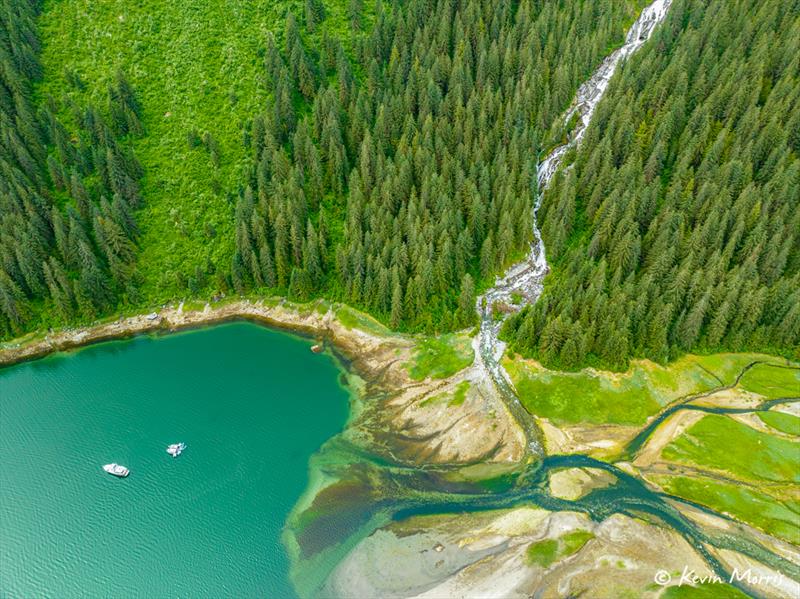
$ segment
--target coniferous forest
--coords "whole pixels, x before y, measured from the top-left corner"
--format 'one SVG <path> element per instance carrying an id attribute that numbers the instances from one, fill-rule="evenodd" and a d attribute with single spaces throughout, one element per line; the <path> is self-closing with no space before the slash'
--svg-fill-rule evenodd
<path id="1" fill-rule="evenodd" d="M 37 0 L 0 0 L 0 337 L 11 338 L 41 326 L 82 323 L 123 310 L 143 310 L 158 302 L 236 294 L 285 296 L 300 302 L 322 297 L 359 307 L 397 330 L 441 333 L 475 324 L 475 299 L 505 268 L 525 255 L 532 236 L 537 160 L 568 136 L 569 124 L 560 121 L 580 85 L 620 43 L 643 2 L 435 0 L 277 3 L 275 23 L 258 38 L 257 75 L 247 86 L 264 91 L 258 102 L 225 91 L 231 111 L 256 104 L 244 122 L 230 121 L 242 146 L 234 153 L 224 134 L 188 120 L 182 126 L 191 157 L 168 166 L 190 180 L 205 172 L 214 198 L 202 197 L 230 225 L 206 222 L 199 238 L 215 250 L 205 253 L 181 216 L 192 200 L 181 194 L 159 198 L 159 209 L 148 211 L 150 194 L 166 192 L 146 181 L 154 144 L 146 144 L 151 123 L 159 132 L 170 112 L 155 114 L 126 73 L 137 64 L 119 64 L 99 78 L 66 62 L 61 74 L 66 90 L 57 98 L 43 82 Z M 621 368 L 635 355 L 663 362 L 687 351 L 736 350 L 794 351 L 800 339 L 800 127 L 798 123 L 800 18 L 795 0 L 675 0 L 663 27 L 616 74 L 579 148 L 571 154 L 545 194 L 538 217 L 552 271 L 539 302 L 508 320 L 503 333 L 515 350 L 561 369 L 593 364 Z M 177 272 L 151 272 L 161 266 L 144 259 L 153 243 L 164 243 L 174 230 Z M 169 276 L 168 296 L 153 293 L 152 284 Z M 205 80 L 191 92 L 201 97 L 210 89 Z"/>
<path id="2" fill-rule="evenodd" d="M 516 349 L 552 365 L 570 369 L 588 362 L 623 368 L 629 356 L 644 356 L 662 362 L 688 351 L 796 349 L 800 340 L 800 5 L 794 0 L 715 0 L 681 0 L 675 3 L 655 39 L 622 69 L 597 112 L 571 167 L 558 175 L 544 199 L 539 218 L 553 272 L 538 303 L 507 322 L 505 333 Z"/>
<path id="3" fill-rule="evenodd" d="M 281 43 L 270 37 L 267 41 L 266 65 L 275 98 L 269 110 L 255 118 L 250 137 L 256 167 L 237 209 L 236 251 L 231 272 L 236 290 L 265 286 L 288 291 L 289 297 L 304 300 L 321 293 L 368 310 L 395 328 L 430 331 L 464 327 L 475 321 L 475 281 L 488 281 L 515 257 L 523 255 L 532 232 L 531 204 L 536 193 L 536 160 L 540 137 L 567 107 L 579 85 L 615 43 L 622 43 L 623 25 L 632 15 L 625 3 L 613 2 L 431 2 L 412 0 L 385 11 L 380 3 L 371 32 L 360 40 L 352 62 L 337 39 L 322 39 L 319 48 L 307 47 L 293 14 L 289 13 Z M 322 10 L 310 1 L 305 15 L 316 15 Z"/>
<path id="4" fill-rule="evenodd" d="M 35 101 L 33 87 L 41 74 L 37 56 L 39 46 L 35 24 L 37 3 L 3 0 L 0 45 L 0 258 L 0 333 L 20 334 L 34 310 L 42 303 L 67 321 L 76 317 L 92 318 L 109 310 L 122 298 L 135 299 L 135 265 L 137 229 L 134 212 L 142 203 L 136 180 L 143 174 L 136 159 L 120 140 L 125 136 L 142 134 L 137 100 L 122 71 L 108 89 L 107 106 L 60 106 L 52 99 L 39 103 Z M 76 74 L 73 85 L 84 85 Z M 56 115 L 61 112 L 68 117 L 63 121 Z"/>

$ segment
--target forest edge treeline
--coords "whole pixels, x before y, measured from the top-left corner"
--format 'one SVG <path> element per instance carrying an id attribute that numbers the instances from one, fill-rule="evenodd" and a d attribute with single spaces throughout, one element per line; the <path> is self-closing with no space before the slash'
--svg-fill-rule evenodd
<path id="1" fill-rule="evenodd" d="M 434 333 L 474 323 L 474 296 L 505 265 L 521 254 L 530 234 L 530 206 L 535 193 L 535 147 L 563 133 L 558 120 L 580 82 L 622 36 L 622 23 L 630 23 L 631 8 L 576 2 L 567 7 L 546 6 L 537 15 L 529 3 L 409 3 L 377 8 L 371 32 L 358 29 L 349 45 L 314 29 L 325 19 L 324 6 L 310 2 L 301 22 L 290 11 L 283 32 L 265 41 L 265 62 L 274 100 L 245 133 L 254 164 L 236 207 L 236 251 L 223 292 L 285 294 L 299 301 L 321 296 L 344 301 L 366 310 L 396 329 Z M 53 107 L 84 145 L 112 143 L 111 154 L 125 156 L 128 171 L 116 177 L 96 151 L 79 166 L 68 154 L 63 158 L 48 128 L 43 132 L 44 164 L 32 163 L 41 174 L 34 192 L 60 209 L 79 253 L 56 241 L 55 225 L 45 220 L 31 251 L 18 236 L 3 236 L 4 306 L 16 302 L 16 331 L 5 315 L 6 338 L 24 331 L 26 314 L 35 325 L 37 311 L 60 312 L 48 322 L 82 322 L 136 304 L 135 245 L 138 231 L 131 210 L 142 202 L 133 191 L 141 173 L 125 139 L 143 134 L 135 92 L 120 71 L 103 118 L 95 108 Z M 621 368 L 629 355 L 644 355 L 642 347 L 619 342 L 619 334 L 606 339 L 614 349 L 580 349 L 579 339 L 561 341 L 556 352 L 535 354 L 546 363 L 572 369 L 588 362 Z M 15 64 L 36 64 L 35 11 L 6 5 L 19 10 L 17 37 Z M 559 256 L 556 210 L 548 209 L 554 191 L 546 196 L 542 217 L 546 244 Z M 694 347 L 674 345 L 645 355 L 663 361 Z M 202 144 L 213 158 L 215 138 L 187 131 L 187 141 Z M 552 337 L 540 332 L 513 346 L 526 354 L 539 339 Z M 184 273 L 188 295 L 200 287 L 196 273 Z M 36 81 L 38 70 L 17 68 L 18 78 Z M 88 191 L 88 203 L 72 180 L 73 170 Z M 23 102 L 11 93 L 8 114 Z M 25 199 L 15 198 L 14 211 L 27 210 Z M 595 142 L 591 130 L 578 156 Z M 680 14 L 692 14 L 692 3 L 682 2 Z M 30 84 L 15 84 L 7 89 L 31 90 Z M 43 256 L 41 272 L 30 266 Z M 3 118 L 8 128 L 19 119 Z M 574 52 L 558 51 L 576 43 Z M 97 257 L 92 265 L 86 247 Z M 84 84 L 75 72 L 74 85 Z M 792 347 L 791 329 L 785 347 Z"/>

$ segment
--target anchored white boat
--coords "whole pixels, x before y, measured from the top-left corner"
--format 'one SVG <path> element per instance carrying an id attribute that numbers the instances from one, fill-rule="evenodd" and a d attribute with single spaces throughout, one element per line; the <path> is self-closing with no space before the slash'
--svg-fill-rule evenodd
<path id="1" fill-rule="evenodd" d="M 185 443 L 179 442 L 181 443 L 177 443 L 169 445 L 166 450 L 172 457 L 176 457 L 181 454 L 186 447 Z"/>
<path id="2" fill-rule="evenodd" d="M 103 466 L 102 467 L 104 471 L 114 476 L 122 478 L 129 476 L 129 469 L 121 465 L 115 463 L 111 463 Z"/>

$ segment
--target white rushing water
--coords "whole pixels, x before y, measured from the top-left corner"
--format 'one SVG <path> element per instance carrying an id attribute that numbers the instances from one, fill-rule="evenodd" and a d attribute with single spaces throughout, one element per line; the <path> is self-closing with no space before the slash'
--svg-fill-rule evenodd
<path id="1" fill-rule="evenodd" d="M 569 122 L 576 113 L 580 116 L 568 142 L 554 149 L 539 165 L 537 172 L 539 190 L 534 204 L 533 235 L 529 253 L 525 259 L 509 268 L 477 302 L 477 309 L 481 318 L 480 330 L 473 342 L 476 358 L 476 368 L 493 382 L 517 422 L 525 433 L 530 451 L 541 453 L 538 429 L 521 404 L 508 374 L 500 362 L 506 346 L 499 338 L 500 328 L 507 315 L 537 301 L 543 289 L 542 282 L 548 271 L 545 249 L 535 216 L 544 193 L 566 153 L 581 141 L 597 106 L 604 95 L 610 81 L 620 63 L 643 45 L 666 15 L 672 0 L 653 0 L 641 13 L 629 30 L 624 44 L 607 57 L 589 79 L 580 86 L 572 104 L 563 117 L 563 122 Z"/>

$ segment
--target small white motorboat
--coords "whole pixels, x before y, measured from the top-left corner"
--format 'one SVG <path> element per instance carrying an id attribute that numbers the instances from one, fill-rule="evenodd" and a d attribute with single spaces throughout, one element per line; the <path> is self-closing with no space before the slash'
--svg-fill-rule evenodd
<path id="1" fill-rule="evenodd" d="M 103 466 L 102 467 L 104 471 L 114 476 L 122 478 L 129 476 L 129 469 L 121 465 L 115 463 L 111 463 Z"/>
<path id="2" fill-rule="evenodd" d="M 167 453 L 173 457 L 179 456 L 186 447 L 185 443 L 180 442 L 180 443 L 171 444 L 166 448 Z"/>

